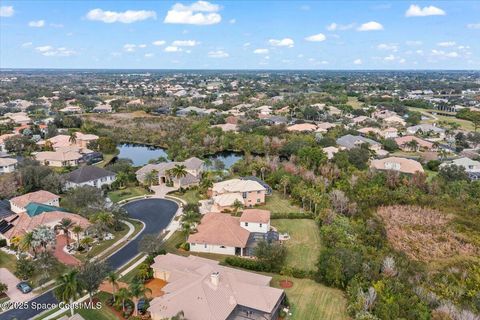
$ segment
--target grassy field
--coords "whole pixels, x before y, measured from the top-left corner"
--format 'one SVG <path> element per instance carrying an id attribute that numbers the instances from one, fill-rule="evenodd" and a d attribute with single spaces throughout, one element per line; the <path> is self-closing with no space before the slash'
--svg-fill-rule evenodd
<path id="1" fill-rule="evenodd" d="M 283 196 L 283 194 L 276 191 L 273 191 L 272 195 L 266 197 L 266 205 L 256 206 L 256 208 L 262 209 L 269 210 L 273 213 L 283 213 L 298 212 L 302 212 L 303 210 L 302 208 L 290 203 L 288 199 Z"/>
<path id="2" fill-rule="evenodd" d="M 284 233 L 286 232 L 290 235 L 291 239 L 285 242 L 287 249 L 286 265 L 307 270 L 314 270 L 318 259 L 318 255 L 320 251 L 321 243 L 318 226 L 314 220 L 306 219 L 273 219 L 271 222 L 272 226 L 276 227 L 279 232 Z"/>
<path id="3" fill-rule="evenodd" d="M 189 204 L 197 204 L 199 200 L 203 199 L 202 198 L 197 189 L 189 189 L 183 193 L 177 192 L 172 193 L 171 195 L 182 199 L 188 203 Z"/>
<path id="4" fill-rule="evenodd" d="M 315 320 L 319 319 L 326 320 L 344 320 L 349 319 L 346 312 L 346 300 L 342 291 L 337 289 L 327 287 L 308 279 L 303 279 L 287 278 L 294 283 L 292 288 L 284 289 L 291 305 L 291 310 L 292 316 L 287 319 L 296 320 Z M 286 278 L 279 275 L 273 275 L 272 286 L 278 287 L 279 281 Z"/>
<path id="5" fill-rule="evenodd" d="M 15 256 L 13 255 L 8 254 L 2 251 L 0 251 L 0 268 L 6 268 L 12 272 L 16 271 L 15 270 L 16 260 L 17 260 Z"/>
<path id="6" fill-rule="evenodd" d="M 124 189 L 109 192 L 108 196 L 114 203 L 130 198 L 144 195 L 150 193 L 148 190 L 143 187 L 139 186 L 134 186 L 132 187 L 128 187 Z"/>
<path id="7" fill-rule="evenodd" d="M 472 122 L 467 120 L 455 118 L 454 116 L 450 117 L 451 116 L 437 115 L 439 114 L 433 115 L 432 113 L 438 112 L 437 110 L 429 109 L 425 109 L 419 108 L 409 107 L 409 110 L 419 112 L 429 117 L 429 120 L 422 121 L 422 123 L 433 123 L 441 121 L 452 122 L 459 124 L 461 129 L 467 130 L 470 131 L 474 131 L 474 127 Z"/>
<path id="8" fill-rule="evenodd" d="M 348 99 L 347 104 L 353 107 L 353 109 L 358 109 L 362 108 L 363 104 L 362 102 L 358 101 L 358 98 L 356 97 L 348 97 Z"/>

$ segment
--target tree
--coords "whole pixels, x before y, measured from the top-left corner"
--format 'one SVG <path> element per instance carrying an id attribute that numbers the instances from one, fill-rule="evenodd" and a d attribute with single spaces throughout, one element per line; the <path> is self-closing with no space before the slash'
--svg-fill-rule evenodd
<path id="1" fill-rule="evenodd" d="M 262 263 L 266 266 L 267 270 L 272 270 L 270 271 L 276 272 L 280 271 L 282 267 L 286 257 L 286 247 L 276 243 L 268 243 L 267 241 L 261 240 L 257 245 L 254 250 L 254 256 Z"/>
<path id="2" fill-rule="evenodd" d="M 70 270 L 70 271 L 62 275 L 57 279 L 56 283 L 57 287 L 54 289 L 54 293 L 55 297 L 59 300 L 73 305 L 73 303 L 79 296 L 82 290 L 81 284 L 78 278 L 78 270 Z M 74 316 L 74 309 L 72 305 L 71 310 L 71 315 Z"/>
<path id="3" fill-rule="evenodd" d="M 35 267 L 31 259 L 30 260 L 26 254 L 20 254 L 20 255 L 16 263 L 16 268 L 14 274 L 19 278 L 23 280 L 25 280 L 29 278 L 33 275 L 35 268 Z"/>
<path id="4" fill-rule="evenodd" d="M 369 150 L 365 148 L 354 148 L 348 151 L 348 161 L 359 170 L 365 170 L 370 157 Z"/>
<path id="5" fill-rule="evenodd" d="M 146 287 L 141 283 L 137 281 L 135 281 L 130 284 L 129 289 L 130 294 L 134 303 L 134 316 L 138 316 L 138 303 L 139 299 L 145 297 L 146 293 L 151 293 L 151 289 L 150 289 Z"/>
<path id="6" fill-rule="evenodd" d="M 27 155 L 36 150 L 36 144 L 29 137 L 21 135 L 16 135 L 5 139 L 5 148 L 9 153 L 13 153 L 17 155 L 25 154 Z"/>
<path id="7" fill-rule="evenodd" d="M 92 238 L 87 236 L 88 237 L 84 237 L 80 242 L 80 244 L 86 247 L 86 251 L 88 251 L 93 243 L 95 241 Z"/>
<path id="8" fill-rule="evenodd" d="M 36 256 L 36 248 L 33 244 L 34 242 L 33 233 L 31 232 L 26 232 L 22 237 L 19 244 L 19 249 L 22 251 L 27 252 L 31 250 L 32 250 L 34 254 L 34 259 Z"/>
<path id="9" fill-rule="evenodd" d="M 112 289 L 113 301 L 115 302 L 116 295 L 115 292 L 118 287 L 118 281 L 119 277 L 118 274 L 113 271 L 110 271 L 107 276 L 107 278 L 108 282 L 112 285 Z"/>
<path id="10" fill-rule="evenodd" d="M 451 165 L 446 165 L 440 168 L 439 172 L 439 176 L 448 181 L 468 180 L 468 175 L 463 166 L 453 165 L 455 164 L 449 164 Z"/>
<path id="11" fill-rule="evenodd" d="M 1 282 L 0 283 L 0 296 L 4 295 L 8 291 L 8 287 L 5 283 Z"/>
<path id="12" fill-rule="evenodd" d="M 69 138 L 69 142 L 71 145 L 75 145 L 77 142 L 77 133 L 72 131 L 70 134 Z"/>
<path id="13" fill-rule="evenodd" d="M 113 226 L 115 222 L 115 220 L 113 214 L 109 212 L 100 212 L 98 213 L 92 217 L 92 222 L 94 222 L 97 228 L 101 231 L 103 231 L 105 236 L 106 236 L 108 232 Z"/>
<path id="14" fill-rule="evenodd" d="M 13 173 L 5 173 L 1 175 L 0 176 L 0 198 L 4 199 L 8 199 L 13 197 L 17 194 L 17 190 L 19 186 L 19 183 L 17 178 L 15 174 Z"/>
<path id="15" fill-rule="evenodd" d="M 57 266 L 58 264 L 58 260 L 53 256 L 51 252 L 41 252 L 38 256 L 38 257 L 35 261 L 35 268 L 40 272 L 40 276 L 39 283 L 46 283 L 50 278 L 53 272 Z"/>
<path id="16" fill-rule="evenodd" d="M 172 176 L 178 180 L 179 186 L 181 189 L 181 179 L 187 175 L 188 173 L 186 170 L 186 166 L 184 165 L 178 165 L 179 164 L 175 165 L 171 170 L 171 172 Z"/>
<path id="17" fill-rule="evenodd" d="M 236 198 L 233 204 L 234 212 L 235 216 L 238 212 L 240 210 L 243 208 L 243 203 L 241 202 L 237 199 Z"/>
<path id="18" fill-rule="evenodd" d="M 412 139 L 412 140 L 406 143 L 406 145 L 410 150 L 414 152 L 418 150 L 419 143 L 417 141 Z"/>
<path id="19" fill-rule="evenodd" d="M 67 218 L 62 218 L 58 225 L 57 226 L 58 229 L 62 230 L 66 238 L 66 243 L 68 247 L 69 245 L 69 230 L 73 227 L 73 223 L 71 219 Z"/>
<path id="20" fill-rule="evenodd" d="M 105 262 L 101 261 L 87 261 L 80 269 L 78 275 L 78 280 L 80 281 L 82 288 L 88 292 L 90 302 L 92 302 L 93 294 L 98 288 L 102 282 L 108 274 L 110 270 L 109 266 Z"/>
<path id="21" fill-rule="evenodd" d="M 35 228 L 32 232 L 32 245 L 35 247 L 42 247 L 46 252 L 48 245 L 51 245 L 55 243 L 56 239 L 55 233 L 53 229 L 45 225 L 40 225 L 39 227 Z"/>
<path id="22" fill-rule="evenodd" d="M 115 178 L 115 182 L 118 183 L 118 187 L 121 189 L 125 187 L 125 185 L 128 180 L 128 174 L 124 172 L 118 172 Z"/>
<path id="23" fill-rule="evenodd" d="M 152 185 L 158 184 L 158 171 L 156 170 L 152 170 L 148 172 L 147 172 L 144 177 L 144 183 L 148 185 L 150 187 L 152 187 Z"/>
<path id="24" fill-rule="evenodd" d="M 117 302 L 121 302 L 122 307 L 122 311 L 125 311 L 125 301 L 131 297 L 130 293 L 127 288 L 120 288 L 116 294 L 116 296 Z"/>
<path id="25" fill-rule="evenodd" d="M 143 252 L 149 255 L 152 255 L 156 253 L 160 250 L 162 243 L 161 239 L 156 235 L 154 234 L 147 234 L 143 236 L 139 243 L 139 251 Z"/>
<path id="26" fill-rule="evenodd" d="M 99 211 L 105 210 L 108 206 L 105 199 L 102 194 L 102 192 L 100 189 L 90 186 L 80 186 L 82 187 L 75 188 L 68 191 L 66 195 L 62 199 L 62 207 L 66 209 L 71 212 L 81 213 L 80 214 L 86 217 L 93 215 Z"/>
<path id="27" fill-rule="evenodd" d="M 76 236 L 77 242 L 76 240 L 77 244 L 77 248 L 79 247 L 80 243 L 80 234 L 83 230 L 83 228 L 79 225 L 77 224 L 72 227 L 72 231 Z"/>
<path id="28" fill-rule="evenodd" d="M 280 184 L 283 188 L 284 197 L 286 197 L 287 188 L 290 182 L 290 180 L 288 176 L 287 175 L 283 175 L 285 176 L 282 176 L 280 180 Z"/>

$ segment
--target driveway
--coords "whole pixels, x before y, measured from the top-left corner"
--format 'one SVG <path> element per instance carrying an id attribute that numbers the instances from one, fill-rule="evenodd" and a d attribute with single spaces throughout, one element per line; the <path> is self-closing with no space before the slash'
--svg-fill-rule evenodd
<path id="1" fill-rule="evenodd" d="M 117 252 L 108 258 L 107 261 L 113 269 L 118 269 L 139 253 L 138 248 L 138 244 L 143 235 L 148 234 L 158 233 L 164 230 L 168 225 L 176 213 L 178 206 L 175 202 L 164 199 L 152 198 L 133 201 L 122 206 L 128 211 L 131 218 L 142 220 L 145 224 L 145 228 L 139 236 L 130 242 Z M 36 309 L 28 308 L 23 310 L 16 309 L 0 314 L 0 319 L 23 319 L 30 319 L 47 309 Z M 30 303 L 34 302 L 37 304 L 58 303 L 51 290 L 30 301 Z"/>
<path id="2" fill-rule="evenodd" d="M 31 299 L 35 296 L 32 292 L 25 294 L 23 294 L 20 290 L 15 287 L 21 281 L 6 268 L 0 268 L 0 277 L 1 281 L 7 285 L 8 289 L 6 293 L 12 302 L 23 302 L 27 301 Z"/>

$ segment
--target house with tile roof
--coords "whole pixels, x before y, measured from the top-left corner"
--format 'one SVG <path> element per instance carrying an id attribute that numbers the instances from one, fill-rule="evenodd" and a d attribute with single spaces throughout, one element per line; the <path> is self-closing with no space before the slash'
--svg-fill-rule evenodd
<path id="1" fill-rule="evenodd" d="M 256 205 L 264 204 L 267 190 L 262 184 L 254 180 L 230 179 L 222 182 L 214 183 L 208 192 L 211 197 L 212 203 L 211 212 L 221 212 L 227 210 L 232 210 L 235 202 L 238 201 L 246 208 L 250 208 Z"/>
<path id="2" fill-rule="evenodd" d="M 187 257 L 170 254 L 156 256 L 152 265 L 151 264 L 155 278 L 168 282 L 166 286 L 162 288 L 164 294 L 151 300 L 149 310 L 152 320 L 158 320 L 171 318 L 181 311 L 188 320 L 200 320 L 253 319 L 277 320 L 285 295 L 283 290 L 270 287 L 271 277 L 220 265 L 218 261 L 192 256 Z"/>
<path id="3" fill-rule="evenodd" d="M 398 157 L 388 157 L 388 158 L 373 160 L 371 161 L 370 168 L 377 170 L 388 171 L 395 171 L 407 174 L 424 173 L 424 170 L 421 164 L 417 161 L 409 159 Z"/>
<path id="4" fill-rule="evenodd" d="M 42 190 L 29 193 L 19 196 L 13 198 L 9 200 L 11 206 L 11 210 L 16 213 L 22 212 L 26 212 L 26 207 L 31 203 L 35 203 L 58 207 L 59 205 L 59 201 L 60 197 L 48 191 Z"/>
<path id="5" fill-rule="evenodd" d="M 15 171 L 18 162 L 16 159 L 12 158 L 0 158 L 0 174 L 3 173 L 10 173 Z"/>

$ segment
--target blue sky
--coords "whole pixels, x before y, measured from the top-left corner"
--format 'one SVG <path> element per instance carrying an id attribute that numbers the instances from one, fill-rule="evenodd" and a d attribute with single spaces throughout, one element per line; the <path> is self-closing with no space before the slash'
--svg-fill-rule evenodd
<path id="1" fill-rule="evenodd" d="M 480 69 L 480 1 L 366 1 L 312 1 L 199 1 L 195 2 L 139 1 L 16 1 L 0 0 L 0 68 L 162 68 L 175 69 L 189 68 L 202 69 Z"/>

